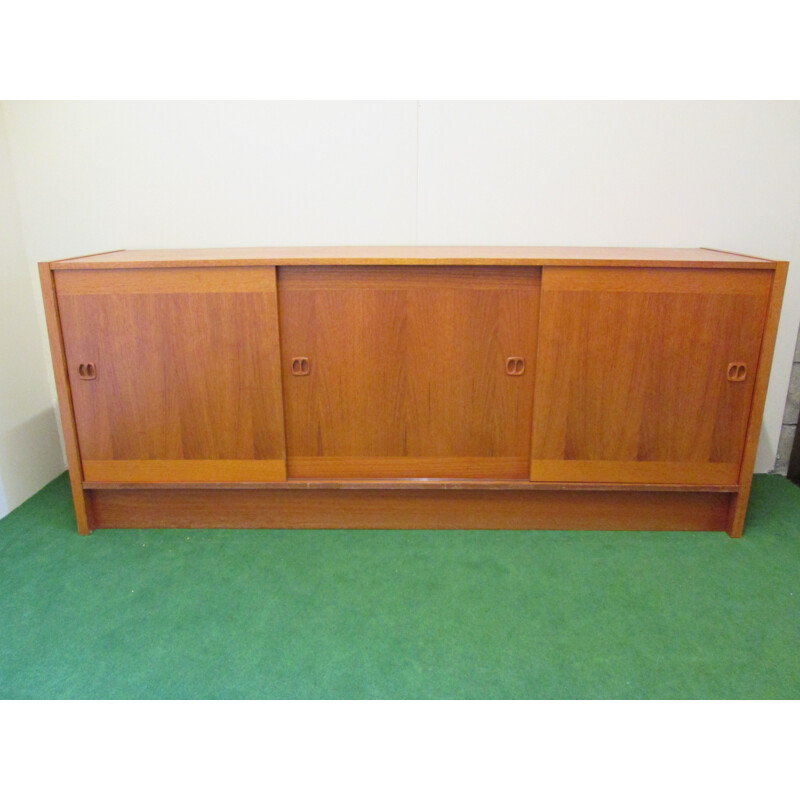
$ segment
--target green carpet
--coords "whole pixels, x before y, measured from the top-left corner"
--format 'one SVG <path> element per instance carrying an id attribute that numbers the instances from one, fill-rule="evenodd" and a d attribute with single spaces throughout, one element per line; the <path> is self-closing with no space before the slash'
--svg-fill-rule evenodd
<path id="1" fill-rule="evenodd" d="M 756 476 L 745 538 L 733 541 L 721 533 L 608 532 L 136 530 L 96 532 L 85 538 L 77 535 L 66 473 L 0 522 L 0 698 L 800 698 L 800 490 L 780 476 Z"/>

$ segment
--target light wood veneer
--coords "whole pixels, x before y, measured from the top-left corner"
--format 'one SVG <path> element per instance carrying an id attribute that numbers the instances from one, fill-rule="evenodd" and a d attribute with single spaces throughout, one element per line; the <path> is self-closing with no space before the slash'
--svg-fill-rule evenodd
<path id="1" fill-rule="evenodd" d="M 40 264 L 42 287 L 79 532 L 101 527 L 339 527 L 665 529 L 743 531 L 787 263 L 715 250 L 639 248 L 386 247 L 378 248 L 242 248 L 211 250 L 118 251 Z"/>

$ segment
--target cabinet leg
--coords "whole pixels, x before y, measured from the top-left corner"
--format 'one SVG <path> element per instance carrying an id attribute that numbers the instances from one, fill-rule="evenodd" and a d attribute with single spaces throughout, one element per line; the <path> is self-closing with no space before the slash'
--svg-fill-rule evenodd
<path id="1" fill-rule="evenodd" d="M 93 521 L 91 518 L 91 510 L 88 506 L 83 488 L 80 483 L 72 479 L 72 474 L 70 478 L 73 499 L 78 531 L 79 534 L 84 535 L 90 534 L 93 528 Z"/>
<path id="2" fill-rule="evenodd" d="M 738 493 L 731 496 L 729 506 L 727 530 L 726 531 L 731 538 L 741 538 L 743 534 L 752 479 L 741 485 Z"/>

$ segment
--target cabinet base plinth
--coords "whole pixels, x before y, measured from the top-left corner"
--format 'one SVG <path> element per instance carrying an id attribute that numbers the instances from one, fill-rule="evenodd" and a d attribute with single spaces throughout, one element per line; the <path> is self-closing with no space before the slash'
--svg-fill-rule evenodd
<path id="1" fill-rule="evenodd" d="M 301 492 L 295 489 L 92 489 L 85 492 L 94 528 L 316 528 L 439 529 L 646 530 L 727 531 L 729 506 L 735 493 L 632 491 L 548 491 L 470 489 L 466 490 L 316 489 Z"/>

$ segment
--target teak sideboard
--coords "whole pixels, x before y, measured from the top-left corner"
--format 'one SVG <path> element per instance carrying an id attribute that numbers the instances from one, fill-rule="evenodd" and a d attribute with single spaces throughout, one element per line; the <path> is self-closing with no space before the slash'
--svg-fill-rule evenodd
<path id="1" fill-rule="evenodd" d="M 78 529 L 152 527 L 608 529 L 743 531 L 787 267 L 783 262 L 706 249 L 490 247 L 367 247 L 119 251 L 40 264 L 40 272 Z"/>

